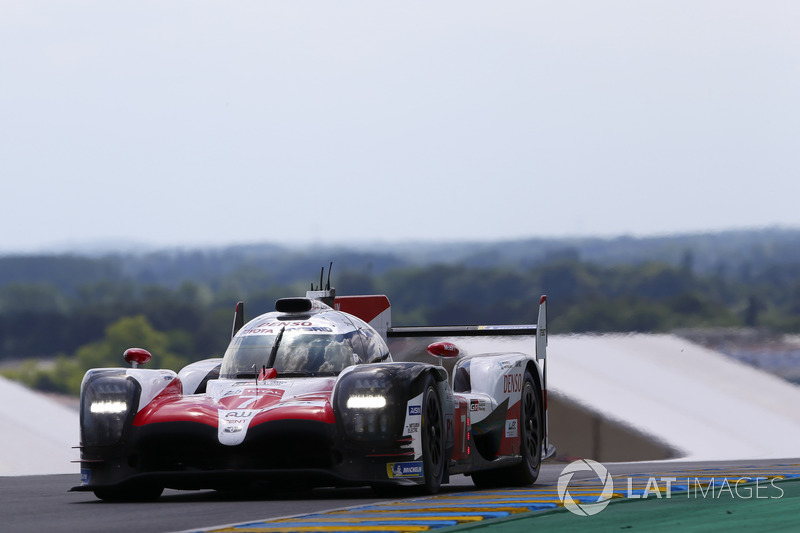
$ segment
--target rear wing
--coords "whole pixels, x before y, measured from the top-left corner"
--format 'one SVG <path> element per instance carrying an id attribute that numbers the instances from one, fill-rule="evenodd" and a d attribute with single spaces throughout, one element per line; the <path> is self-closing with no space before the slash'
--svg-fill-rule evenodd
<path id="1" fill-rule="evenodd" d="M 533 325 L 489 325 L 455 326 L 390 327 L 386 331 L 386 339 L 399 338 L 432 337 L 481 337 L 488 336 L 509 337 L 522 336 L 535 337 L 535 356 L 538 361 L 546 361 L 547 341 L 547 298 L 544 294 L 540 299 L 537 324 Z"/>
<path id="2" fill-rule="evenodd" d="M 433 340 L 449 337 L 465 337 L 470 338 L 493 337 L 508 339 L 518 338 L 517 346 L 527 342 L 531 338 L 535 339 L 534 353 L 536 360 L 541 365 L 543 394 L 546 409 L 547 381 L 547 346 L 548 342 L 547 327 L 547 297 L 542 294 L 539 304 L 537 324 L 533 325 L 492 325 L 458 326 L 410 327 L 389 327 L 386 333 L 387 341 L 398 340 L 403 341 L 418 338 L 429 338 Z M 518 351 L 530 351 L 524 348 Z"/>
<path id="3" fill-rule="evenodd" d="M 537 325 L 476 325 L 472 326 L 444 326 L 422 327 L 394 327 L 389 329 L 388 334 L 389 337 L 411 337 L 434 336 L 438 335 L 447 336 L 480 336 L 513 335 L 536 335 L 538 330 Z"/>

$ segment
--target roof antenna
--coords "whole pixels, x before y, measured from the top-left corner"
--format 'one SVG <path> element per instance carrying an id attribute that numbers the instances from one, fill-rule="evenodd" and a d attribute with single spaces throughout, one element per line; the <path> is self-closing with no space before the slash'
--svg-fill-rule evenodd
<path id="1" fill-rule="evenodd" d="M 334 307 L 335 303 L 335 288 L 331 287 L 330 282 L 332 266 L 333 262 L 331 260 L 329 267 L 327 281 L 327 285 L 323 287 L 324 275 L 324 266 L 321 268 L 319 285 L 316 289 L 312 281 L 311 286 L 311 290 L 306 292 L 306 298 L 318 300 L 330 307 Z"/>

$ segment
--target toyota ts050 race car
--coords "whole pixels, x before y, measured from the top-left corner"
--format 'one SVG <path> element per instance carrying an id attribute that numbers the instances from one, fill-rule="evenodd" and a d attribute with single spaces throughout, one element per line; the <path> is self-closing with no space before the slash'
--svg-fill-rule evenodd
<path id="1" fill-rule="evenodd" d="M 313 486 L 415 485 L 432 494 L 454 474 L 469 474 L 478 486 L 531 484 L 536 480 L 542 459 L 555 453 L 547 438 L 546 381 L 546 297 L 540 299 L 537 326 L 391 327 L 389 300 L 384 296 L 335 297 L 335 290 L 319 288 L 300 298 L 278 299 L 274 310 L 244 324 L 242 302 L 236 306 L 232 340 L 223 357 L 193 363 L 179 371 L 142 369 L 151 356 L 145 349 L 129 348 L 123 358 L 133 367 L 93 369 L 86 373 L 81 388 L 80 421 L 81 484 L 72 490 L 93 491 L 98 498 L 115 501 L 156 499 L 165 489 L 239 488 L 257 483 L 302 483 Z M 501 346 L 500 337 L 522 341 L 528 352 L 495 350 L 479 354 L 465 347 L 475 340 Z"/>

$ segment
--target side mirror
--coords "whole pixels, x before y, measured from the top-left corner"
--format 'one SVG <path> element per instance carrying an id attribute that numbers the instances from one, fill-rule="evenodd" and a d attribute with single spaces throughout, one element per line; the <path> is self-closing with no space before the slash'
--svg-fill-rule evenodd
<path id="1" fill-rule="evenodd" d="M 427 347 L 427 351 L 431 356 L 442 358 L 440 357 L 450 358 L 459 357 L 460 352 L 457 346 L 452 343 L 446 342 L 436 342 L 431 344 Z"/>
<path id="2" fill-rule="evenodd" d="M 123 353 L 123 358 L 127 363 L 131 364 L 132 368 L 136 368 L 140 365 L 145 364 L 150 361 L 152 357 L 151 353 L 144 349 L 140 348 L 129 348 Z"/>

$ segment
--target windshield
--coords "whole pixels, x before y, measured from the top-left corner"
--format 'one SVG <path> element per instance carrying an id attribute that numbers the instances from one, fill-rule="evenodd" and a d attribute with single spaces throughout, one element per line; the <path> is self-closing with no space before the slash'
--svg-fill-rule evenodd
<path id="1" fill-rule="evenodd" d="M 343 335 L 312 333 L 290 330 L 286 329 L 281 336 L 275 356 L 273 368 L 277 371 L 279 376 L 331 376 L 337 374 L 355 362 L 354 354 L 349 337 L 354 334 Z M 262 366 L 268 366 L 271 353 L 278 339 L 277 335 L 246 335 L 234 338 L 225 353 L 220 373 L 222 378 L 235 378 L 252 377 L 259 372 Z"/>

